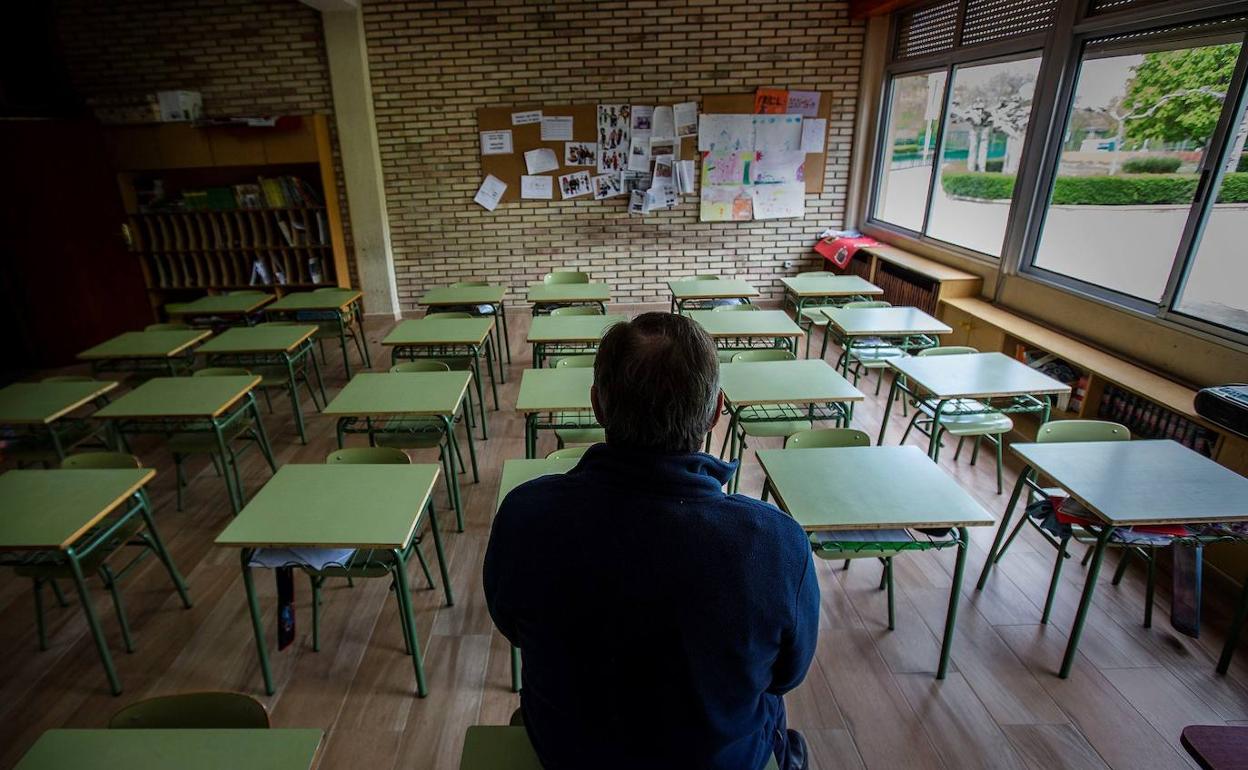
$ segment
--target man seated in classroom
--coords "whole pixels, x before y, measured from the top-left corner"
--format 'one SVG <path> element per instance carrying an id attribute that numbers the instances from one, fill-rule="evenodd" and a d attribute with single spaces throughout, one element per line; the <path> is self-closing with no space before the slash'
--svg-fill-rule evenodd
<path id="1" fill-rule="evenodd" d="M 807 537 L 792 519 L 767 503 L 722 491 L 736 465 L 697 451 L 723 409 L 715 344 L 696 323 L 676 314 L 648 313 L 612 327 L 601 341 L 595 364 L 591 404 L 607 440 L 590 448 L 573 471 L 532 480 L 510 492 L 497 513 L 484 562 L 484 585 L 489 610 L 497 627 L 523 654 L 520 715 L 544 768 L 655 768 L 760 770 L 774 757 L 782 770 L 807 767 L 806 744 L 800 733 L 787 729 L 782 696 L 802 682 L 816 647 L 820 592 Z"/>

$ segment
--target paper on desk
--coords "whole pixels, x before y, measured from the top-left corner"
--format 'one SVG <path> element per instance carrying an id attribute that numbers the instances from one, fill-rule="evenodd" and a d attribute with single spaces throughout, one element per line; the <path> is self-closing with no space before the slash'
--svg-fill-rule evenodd
<path id="1" fill-rule="evenodd" d="M 573 137 L 573 116 L 542 116 L 540 120 L 541 124 L 540 135 L 540 141 L 571 141 Z"/>
<path id="2" fill-rule="evenodd" d="M 481 155 L 509 154 L 513 152 L 512 135 L 511 130 L 497 130 L 480 132 Z"/>
<path id="3" fill-rule="evenodd" d="M 521 199 L 553 200 L 553 178 L 548 176 L 537 176 L 521 175 Z"/>
<path id="4" fill-rule="evenodd" d="M 553 150 L 549 148 L 538 148 L 524 152 L 524 157 L 528 174 L 534 175 L 559 169 L 559 161 Z"/>
<path id="5" fill-rule="evenodd" d="M 315 570 L 320 570 L 330 566 L 345 566 L 354 554 L 355 549 L 305 548 L 261 548 L 254 551 L 248 566 L 266 568 L 275 568 L 291 566 L 308 567 Z"/>
<path id="6" fill-rule="evenodd" d="M 473 201 L 492 212 L 501 201 L 501 197 L 506 190 L 507 184 L 493 175 L 486 175 Z"/>

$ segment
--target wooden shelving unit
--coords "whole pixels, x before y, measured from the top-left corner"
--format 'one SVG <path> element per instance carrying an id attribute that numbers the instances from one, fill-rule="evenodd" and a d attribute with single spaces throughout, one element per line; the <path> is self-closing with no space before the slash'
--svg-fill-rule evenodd
<path id="1" fill-rule="evenodd" d="M 982 278 L 887 245 L 863 247 L 857 251 L 846 270 L 847 273 L 857 275 L 879 286 L 885 292 L 881 298 L 894 304 L 917 307 L 934 315 L 941 300 L 951 297 L 977 296 L 982 285 Z"/>
<path id="2" fill-rule="evenodd" d="M 283 119 L 276 128 L 196 127 L 185 124 L 110 127 L 108 141 L 127 218 L 125 230 L 129 247 L 140 260 L 152 307 L 157 312 L 166 303 L 240 288 L 261 288 L 278 293 L 321 286 L 349 287 L 350 281 L 327 120 L 323 114 Z M 181 191 L 257 183 L 260 178 L 299 178 L 319 199 L 319 206 L 250 208 L 143 208 L 140 191 L 159 178 L 167 199 L 175 199 Z M 264 266 L 268 280 L 252 283 L 253 268 L 259 262 Z"/>

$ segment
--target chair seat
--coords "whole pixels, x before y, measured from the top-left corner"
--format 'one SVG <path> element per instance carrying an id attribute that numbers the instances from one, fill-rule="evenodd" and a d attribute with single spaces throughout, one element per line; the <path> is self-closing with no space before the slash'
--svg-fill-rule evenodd
<path id="1" fill-rule="evenodd" d="M 559 429 L 554 432 L 563 444 L 587 444 L 600 443 L 605 441 L 605 430 L 600 428 L 582 428 L 578 429 Z"/>
<path id="2" fill-rule="evenodd" d="M 888 361 L 906 356 L 906 352 L 897 347 L 891 346 L 878 346 L 880 347 L 851 348 L 849 355 L 850 359 L 868 368 L 880 368 L 886 366 Z"/>
<path id="3" fill-rule="evenodd" d="M 204 453 L 215 453 L 218 449 L 216 438 L 214 433 L 207 431 L 201 432 L 190 432 L 173 434 L 169 439 L 167 444 L 171 452 L 176 455 L 184 455 Z M 252 426 L 251 420 L 246 419 L 234 423 L 225 430 L 224 437 L 227 444 L 245 434 Z"/>
<path id="4" fill-rule="evenodd" d="M 745 435 L 755 437 L 788 437 L 798 432 L 812 429 L 812 422 L 804 420 L 787 421 L 745 422 L 740 423 L 741 430 Z"/>
<path id="5" fill-rule="evenodd" d="M 983 413 L 941 415 L 940 424 L 949 435 L 957 436 L 995 435 L 1007 433 L 1013 429 L 1013 422 L 1009 416 L 996 412 L 987 412 Z"/>
<path id="6" fill-rule="evenodd" d="M 445 424 L 441 420 L 432 418 L 405 418 L 388 421 L 384 427 L 385 432 L 380 432 L 375 435 L 375 444 L 379 446 L 404 449 L 418 449 L 438 447 L 443 441 Z"/>
<path id="7" fill-rule="evenodd" d="M 806 308 L 801 311 L 801 318 L 815 326 L 827 326 L 829 321 L 828 317 L 822 312 L 823 308 Z"/>

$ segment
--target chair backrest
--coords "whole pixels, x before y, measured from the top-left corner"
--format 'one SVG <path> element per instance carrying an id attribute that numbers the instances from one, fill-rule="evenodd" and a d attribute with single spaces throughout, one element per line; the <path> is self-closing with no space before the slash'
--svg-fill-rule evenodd
<path id="1" fill-rule="evenodd" d="M 270 728 L 269 717 L 262 703 L 249 695 L 231 692 L 198 692 L 151 698 L 134 703 L 116 712 L 108 723 L 110 729 L 243 729 Z"/>
<path id="2" fill-rule="evenodd" d="M 588 274 L 577 271 L 554 271 L 546 275 L 543 279 L 544 284 L 567 284 L 588 283 L 590 282 Z"/>
<path id="3" fill-rule="evenodd" d="M 478 287 L 490 285 L 488 281 L 483 281 L 476 280 L 472 281 L 461 281 L 450 284 L 452 288 Z"/>
<path id="4" fill-rule="evenodd" d="M 803 430 L 789 436 L 785 443 L 785 449 L 820 448 L 860 447 L 868 447 L 872 445 L 871 437 L 863 431 L 849 428 L 823 428 Z"/>
<path id="5" fill-rule="evenodd" d="M 923 356 L 958 355 L 979 353 L 976 348 L 968 346 L 941 346 L 939 347 L 926 348 L 918 351 L 917 356 Z"/>
<path id="6" fill-rule="evenodd" d="M 876 308 L 891 307 L 891 303 L 883 300 L 868 300 L 866 301 L 855 301 L 846 303 L 841 307 L 848 308 Z"/>
<path id="7" fill-rule="evenodd" d="M 553 451 L 546 456 L 546 459 L 573 459 L 581 457 L 590 447 L 586 446 L 567 447 Z"/>
<path id="8" fill-rule="evenodd" d="M 693 276 L 688 280 L 720 280 L 720 276 L 717 274 L 698 274 Z"/>
<path id="9" fill-rule="evenodd" d="M 597 305 L 576 305 L 572 306 L 558 307 L 551 310 L 551 315 L 560 316 L 590 316 L 603 315 L 602 311 Z"/>
<path id="10" fill-rule="evenodd" d="M 392 373 L 410 373 L 433 372 L 441 372 L 450 371 L 450 367 L 445 362 L 434 360 L 419 360 L 415 361 L 403 362 L 392 365 L 389 371 Z"/>
<path id="11" fill-rule="evenodd" d="M 93 451 L 73 454 L 66 456 L 62 461 L 60 467 L 64 469 L 128 469 L 141 468 L 142 466 L 138 458 L 130 454 L 121 452 L 103 451 Z"/>
<path id="12" fill-rule="evenodd" d="M 411 464 L 410 457 L 401 449 L 390 447 L 356 447 L 337 450 L 326 456 L 325 464 L 362 464 L 366 465 L 379 464 Z"/>
<path id="13" fill-rule="evenodd" d="M 442 319 L 469 319 L 474 318 L 472 313 L 465 311 L 448 311 L 442 312 L 426 313 L 426 318 L 435 317 Z"/>
<path id="14" fill-rule="evenodd" d="M 68 382 L 87 382 L 94 381 L 94 377 L 87 375 L 57 375 L 45 377 L 40 381 L 47 383 Z"/>
<path id="15" fill-rule="evenodd" d="M 144 331 L 178 331 L 185 330 L 189 328 L 187 324 L 180 322 L 167 322 L 163 323 L 156 323 L 150 324 L 144 327 Z"/>
<path id="16" fill-rule="evenodd" d="M 718 305 L 712 308 L 713 311 L 720 312 L 755 311 L 762 310 L 759 306 L 748 303 L 742 303 L 740 304 Z"/>
<path id="17" fill-rule="evenodd" d="M 754 362 L 777 361 L 791 361 L 796 359 L 795 355 L 791 352 L 787 350 L 777 349 L 760 349 L 736 352 L 732 357 L 731 362 Z"/>
<path id="18" fill-rule="evenodd" d="M 247 376 L 252 373 L 245 368 L 237 367 L 207 367 L 193 372 L 192 376 L 197 377 L 230 376 Z"/>
<path id="19" fill-rule="evenodd" d="M 828 271 L 804 271 L 798 273 L 796 277 L 836 277 L 838 274 Z"/>
<path id="20" fill-rule="evenodd" d="M 255 325 L 264 327 L 287 326 L 306 326 L 315 325 L 315 323 L 310 321 L 280 320 L 267 320 Z"/>
<path id="21" fill-rule="evenodd" d="M 1036 443 L 1065 442 L 1114 441 L 1130 440 L 1130 430 L 1125 426 L 1116 422 L 1093 420 L 1070 420 L 1057 420 L 1046 422 L 1037 430 Z"/>
<path id="22" fill-rule="evenodd" d="M 595 360 L 595 355 L 590 354 L 584 355 L 576 355 L 563 357 L 556 362 L 556 368 L 593 368 Z"/>
<path id="23" fill-rule="evenodd" d="M 326 286 L 313 289 L 313 293 L 318 293 L 333 292 L 341 290 L 340 288 L 335 286 Z"/>
<path id="24" fill-rule="evenodd" d="M 231 296 L 254 295 L 263 295 L 265 292 L 261 290 L 251 289 L 244 289 L 240 290 L 235 290 L 226 292 L 227 295 Z M 337 289 L 334 287 L 325 287 L 332 291 Z"/>

